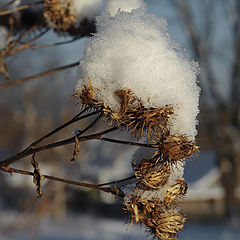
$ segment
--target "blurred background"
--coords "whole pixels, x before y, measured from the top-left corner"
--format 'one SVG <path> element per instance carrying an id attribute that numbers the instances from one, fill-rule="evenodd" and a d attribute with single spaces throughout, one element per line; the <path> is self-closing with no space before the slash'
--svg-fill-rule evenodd
<path id="1" fill-rule="evenodd" d="M 146 0 L 148 12 L 167 19 L 170 37 L 181 45 L 186 56 L 199 62 L 201 70 L 199 77 L 201 92 L 199 121 L 197 142 L 200 147 L 199 156 L 193 161 L 186 162 L 185 177 L 190 189 L 182 206 L 189 219 L 178 239 L 220 239 L 225 240 L 240 239 L 240 38 L 240 0 Z M 37 198 L 36 190 L 31 177 L 0 172 L 0 239 L 41 239 L 45 240 L 72 239 L 146 239 L 143 228 L 134 225 L 129 227 L 127 216 L 124 212 L 122 203 L 108 194 L 54 182 L 44 181 L 42 199 Z M 1 161 L 20 151 L 37 139 L 70 119 L 80 110 L 73 97 L 76 81 L 76 68 L 70 68 L 63 71 L 0 89 L 0 161 Z M 42 173 L 87 182 L 98 183 L 121 179 L 131 175 L 131 156 L 136 149 L 135 147 L 116 145 L 94 141 L 80 143 L 80 155 L 75 163 L 71 163 L 73 146 L 66 146 L 39 153 L 36 157 L 39 163 Z M 55 46 L 33 49 L 26 49 L 4 59 L 4 63 L 0 59 L 0 85 L 65 65 L 79 61 L 84 50 L 85 43 L 89 37 L 89 32 L 85 32 L 75 41 Z M 10 29 L 10 17 L 17 18 L 13 38 L 28 30 L 33 22 L 42 26 L 23 37 L 24 42 L 47 29 L 42 20 L 42 5 L 37 5 L 22 11 L 0 16 L 0 49 L 3 49 L 4 33 L 3 28 Z M 77 36 L 61 35 L 49 29 L 33 43 L 39 45 L 70 41 Z M 83 127 L 84 122 L 66 128 L 50 140 L 54 141 L 71 137 L 76 129 Z M 32 170 L 30 156 L 13 165 L 19 168 Z M 15 1 L 16 6 L 34 1 Z M 0 0 L 0 8 L 9 2 L 11 0 Z M 6 80 L 8 73 L 10 80 Z"/>

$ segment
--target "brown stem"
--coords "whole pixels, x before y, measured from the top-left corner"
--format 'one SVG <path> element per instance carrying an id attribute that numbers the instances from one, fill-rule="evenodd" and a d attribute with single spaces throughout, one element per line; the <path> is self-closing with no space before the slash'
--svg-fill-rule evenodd
<path id="1" fill-rule="evenodd" d="M 78 37 L 71 39 L 72 40 L 58 42 L 54 43 L 37 45 L 33 44 L 29 46 L 31 47 L 28 48 L 33 49 L 37 49 L 49 47 L 53 47 L 66 44 L 71 43 L 81 38 L 79 37 Z"/>
<path id="2" fill-rule="evenodd" d="M 24 78 L 13 81 L 8 83 L 2 84 L 0 85 L 0 89 L 1 89 L 18 84 L 34 79 L 48 75 L 60 71 L 77 66 L 79 63 L 80 62 L 77 62 L 73 63 L 59 67 L 40 73 Z"/>
<path id="3" fill-rule="evenodd" d="M 14 162 L 16 162 L 21 159 L 32 154 L 61 146 L 67 145 L 75 142 L 75 136 L 61 141 L 60 141 L 45 145 L 38 147 L 30 146 L 21 152 L 5 160 L 0 162 L 0 167 L 5 167 Z M 102 135 L 112 132 L 118 129 L 118 127 L 116 126 L 106 130 L 93 134 L 85 136 L 78 137 L 79 141 L 86 141 L 90 140 L 97 139 Z"/>
<path id="4" fill-rule="evenodd" d="M 153 144 L 146 144 L 142 143 L 134 142 L 127 141 L 114 139 L 103 137 L 99 137 L 98 140 L 100 140 L 114 143 L 121 144 L 129 145 L 134 146 L 144 147 L 153 148 L 158 148 L 158 146 Z"/>
<path id="5" fill-rule="evenodd" d="M 84 109 L 73 118 L 69 121 L 58 127 L 49 133 L 39 139 L 33 143 L 32 142 L 31 146 L 35 146 L 39 144 L 39 143 L 53 135 L 61 130 L 66 127 L 80 120 L 82 120 L 91 116 L 97 114 L 101 112 L 101 110 L 95 111 L 85 115 L 81 116 L 82 114 L 88 110 L 89 110 L 89 107 L 88 107 Z"/>
<path id="6" fill-rule="evenodd" d="M 23 5 L 22 5 L 18 7 L 3 11 L 0 12 L 0 16 L 11 14 L 13 12 L 19 11 L 30 8 L 31 7 L 39 4 L 43 4 L 44 1 L 40 1 L 32 3 L 31 3 Z"/>
<path id="7" fill-rule="evenodd" d="M 108 182 L 100 184 L 97 185 L 99 186 L 103 186 L 115 184 L 125 182 L 129 180 L 137 178 L 134 176 L 136 175 L 132 175 L 132 176 L 119 180 Z"/>
<path id="8" fill-rule="evenodd" d="M 100 115 L 91 123 L 83 130 L 78 133 L 77 136 L 78 137 L 82 135 L 82 134 L 86 132 L 97 123 L 99 119 L 103 116 L 103 112 L 101 111 L 100 110 Z"/>
<path id="9" fill-rule="evenodd" d="M 7 57 L 9 57 L 16 54 L 21 51 L 29 49 L 31 49 L 31 44 L 48 32 L 50 30 L 49 28 L 44 30 L 44 31 L 41 32 L 33 38 L 29 40 L 26 42 L 22 43 L 20 42 L 23 37 L 33 31 L 37 28 L 37 25 L 34 26 L 27 31 L 25 32 L 21 35 L 20 34 L 19 40 L 18 38 L 15 42 L 15 44 L 16 46 L 19 42 L 20 44 L 19 48 L 13 49 L 8 53 Z"/>
<path id="10" fill-rule="evenodd" d="M 68 179 L 53 176 L 45 175 L 43 174 L 42 176 L 46 179 L 53 180 L 51 181 L 56 181 L 72 185 L 83 187 L 91 189 L 95 189 L 100 190 L 105 192 L 110 193 L 116 196 L 123 197 L 122 195 L 123 193 L 119 190 L 118 192 L 117 189 L 108 187 L 101 187 L 106 184 L 92 184 L 76 181 L 75 181 Z M 32 172 L 23 170 L 7 167 L 0 167 L 1 170 L 7 172 L 11 174 L 14 173 L 16 173 L 29 176 L 33 176 L 35 174 Z M 113 182 L 114 183 L 118 181 Z"/>

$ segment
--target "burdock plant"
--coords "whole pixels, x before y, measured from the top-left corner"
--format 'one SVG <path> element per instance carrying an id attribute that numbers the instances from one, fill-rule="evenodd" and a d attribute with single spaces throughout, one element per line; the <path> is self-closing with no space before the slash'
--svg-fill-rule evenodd
<path id="1" fill-rule="evenodd" d="M 179 230 L 183 229 L 186 218 L 180 209 L 180 204 L 187 192 L 187 185 L 183 177 L 185 158 L 191 158 L 199 150 L 195 143 L 196 128 L 196 116 L 198 112 L 198 105 L 199 89 L 196 83 L 196 75 L 198 71 L 197 63 L 188 61 L 181 53 L 178 45 L 170 40 L 165 20 L 146 14 L 145 10 L 140 8 L 129 13 L 120 10 L 113 16 L 105 14 L 97 18 L 97 33 L 88 43 L 78 71 L 79 79 L 75 95 L 81 104 L 91 108 L 101 109 L 103 114 L 110 124 L 124 131 L 128 131 L 140 142 L 154 147 L 150 150 L 142 147 L 132 157 L 132 166 L 136 180 L 135 183 L 121 188 L 124 206 L 126 210 L 130 215 L 130 222 L 142 223 L 154 237 L 161 239 L 175 239 Z"/>
<path id="2" fill-rule="evenodd" d="M 187 60 L 181 52 L 180 46 L 172 40 L 167 32 L 167 24 L 165 20 L 146 13 L 143 2 L 142 8 L 128 12 L 119 10 L 118 12 L 104 13 L 96 19 L 97 32 L 88 42 L 78 68 L 78 82 L 74 96 L 81 107 L 81 112 L 71 120 L 33 143 L 22 152 L 0 163 L 1 169 L 10 173 L 14 172 L 33 176 L 39 195 L 42 195 L 41 186 L 43 179 L 48 179 L 100 190 L 111 193 L 123 199 L 124 208 L 129 215 L 130 223 L 134 222 L 143 224 L 154 238 L 166 240 L 176 239 L 178 232 L 183 229 L 186 218 L 181 210 L 180 205 L 187 192 L 187 185 L 183 177 L 185 163 L 185 159 L 191 159 L 198 150 L 195 141 L 198 109 L 199 89 L 196 82 L 198 71 L 198 66 L 197 62 Z M 139 148 L 132 157 L 131 163 L 134 174 L 131 178 L 136 180 L 132 183 L 127 185 L 129 178 L 119 181 L 127 183 L 120 188 L 117 181 L 98 185 L 77 182 L 69 180 L 45 175 L 41 173 L 34 155 L 38 152 L 68 144 L 75 143 L 72 161 L 76 160 L 81 150 L 80 145 L 82 141 L 86 141 L 91 139 L 138 146 Z M 58 31 L 68 32 L 75 27 L 76 12 L 62 9 L 67 18 L 58 18 L 64 14 L 59 11 L 59 4 L 67 3 L 66 8 L 72 9 L 72 5 L 77 3 L 66 1 L 50 1 L 44 0 L 45 16 L 51 26 Z M 41 142 L 72 123 L 85 119 L 91 116 L 96 116 L 95 120 L 89 123 L 87 127 L 78 131 L 75 136 L 61 141 L 39 146 Z M 8 165 L 24 157 L 33 154 L 32 163 L 35 172 L 29 172 L 12 168 Z M 104 136 L 114 131 L 127 131 L 135 141 L 113 139 Z M 103 117 L 110 126 L 106 129 L 86 136 L 86 132 L 90 129 Z"/>

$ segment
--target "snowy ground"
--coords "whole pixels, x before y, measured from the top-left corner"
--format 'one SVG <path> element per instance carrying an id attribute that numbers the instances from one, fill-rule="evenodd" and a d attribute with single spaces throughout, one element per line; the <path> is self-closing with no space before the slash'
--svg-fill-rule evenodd
<path id="1" fill-rule="evenodd" d="M 28 225 L 24 230 L 20 229 L 16 230 L 18 226 L 11 227 L 11 223 L 14 222 L 16 215 L 13 213 L 4 214 L 6 213 L 0 215 L 0 240 L 29 240 L 27 239 L 36 240 L 136 240 L 140 240 L 151 239 L 144 234 L 144 229 L 135 225 L 129 228 L 129 224 L 124 224 L 124 221 L 120 220 L 104 219 L 106 218 L 87 215 L 77 216 L 69 216 L 63 220 L 55 222 L 49 218 L 45 218 L 40 224 L 38 228 L 33 231 L 28 230 L 33 227 L 35 223 L 29 221 Z M 240 234 L 239 221 L 233 221 L 230 223 L 206 223 L 202 224 L 196 223 L 192 223 L 186 224 L 184 231 L 179 235 L 179 240 L 216 240 L 235 240 L 240 239 Z M 22 221 L 26 220 L 25 216 Z"/>

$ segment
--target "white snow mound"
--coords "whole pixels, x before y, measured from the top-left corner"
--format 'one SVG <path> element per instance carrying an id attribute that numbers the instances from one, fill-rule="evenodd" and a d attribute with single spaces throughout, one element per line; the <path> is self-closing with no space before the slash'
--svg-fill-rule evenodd
<path id="1" fill-rule="evenodd" d="M 145 107 L 162 107 L 166 105 L 173 105 L 175 110 L 171 122 L 170 134 L 179 135 L 186 135 L 190 140 L 194 140 L 196 133 L 196 117 L 199 111 L 198 107 L 199 95 L 200 90 L 196 83 L 197 75 L 199 71 L 198 64 L 185 58 L 181 52 L 179 45 L 172 41 L 167 31 L 167 24 L 165 19 L 160 19 L 153 15 L 147 14 L 144 8 L 140 8 L 129 13 L 120 11 L 114 16 L 104 13 L 97 17 L 97 33 L 88 42 L 78 70 L 78 82 L 76 90 L 81 90 L 84 85 L 88 85 L 87 80 L 90 77 L 92 85 L 95 90 L 95 99 L 102 101 L 114 111 L 119 110 L 119 104 L 118 100 L 114 94 L 115 91 L 126 88 L 131 89 L 135 95 L 141 100 Z"/>

